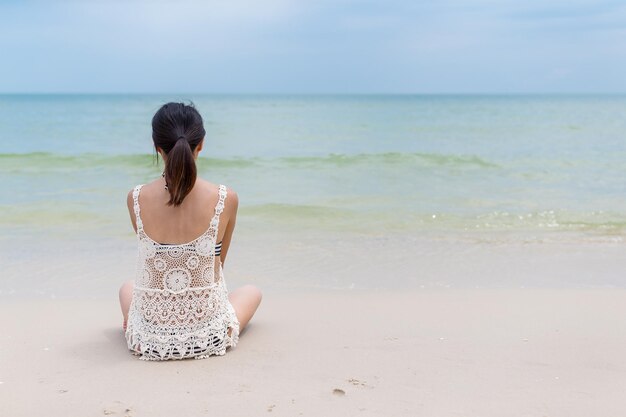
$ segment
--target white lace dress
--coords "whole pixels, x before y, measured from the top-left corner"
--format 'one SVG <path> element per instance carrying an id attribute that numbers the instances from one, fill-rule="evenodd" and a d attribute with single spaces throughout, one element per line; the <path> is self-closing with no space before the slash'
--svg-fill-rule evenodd
<path id="1" fill-rule="evenodd" d="M 151 239 L 144 231 L 140 214 L 139 197 L 142 185 L 138 185 L 133 191 L 134 211 L 136 219 L 139 250 L 137 265 L 137 273 L 125 336 L 130 350 L 145 360 L 163 360 L 191 358 L 205 358 L 211 355 L 224 355 L 227 347 L 237 345 L 239 330 L 239 324 L 233 308 L 228 299 L 228 293 L 219 258 L 216 262 L 215 250 L 220 215 L 223 210 L 227 192 L 225 186 L 219 185 L 219 199 L 209 227 L 202 235 L 188 243 L 172 245 L 159 243 Z"/>

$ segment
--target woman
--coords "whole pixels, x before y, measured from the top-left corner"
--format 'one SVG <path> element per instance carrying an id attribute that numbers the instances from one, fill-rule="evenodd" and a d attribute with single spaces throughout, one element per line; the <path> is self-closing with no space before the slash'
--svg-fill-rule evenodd
<path id="1" fill-rule="evenodd" d="M 165 168 L 162 177 L 144 185 L 139 185 L 129 192 L 127 201 L 131 221 L 138 237 L 139 253 L 136 280 L 125 283 L 120 290 L 120 302 L 124 318 L 124 328 L 129 350 L 147 360 L 181 359 L 190 357 L 205 358 L 211 355 L 223 355 L 228 347 L 236 345 L 239 333 L 253 316 L 261 300 L 261 292 L 250 284 L 228 294 L 222 271 L 234 230 L 238 205 L 238 195 L 223 185 L 216 185 L 197 177 L 195 161 L 203 147 L 205 134 L 202 118 L 194 107 L 179 103 L 169 103 L 162 106 L 152 119 L 152 135 L 156 151 L 163 157 Z"/>

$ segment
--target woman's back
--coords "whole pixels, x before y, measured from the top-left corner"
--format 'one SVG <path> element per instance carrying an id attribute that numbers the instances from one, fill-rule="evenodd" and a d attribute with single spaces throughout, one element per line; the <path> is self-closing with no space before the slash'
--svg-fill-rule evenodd
<path id="1" fill-rule="evenodd" d="M 219 201 L 219 186 L 197 177 L 195 185 L 179 206 L 175 207 L 167 204 L 169 197 L 168 193 L 164 191 L 164 184 L 162 180 L 157 180 L 143 186 L 141 190 L 140 204 L 142 209 L 141 216 L 145 233 L 157 242 L 175 244 L 186 243 L 196 238 L 206 231 L 214 214 L 214 209 Z M 228 206 L 220 216 L 220 227 L 218 231 L 218 242 L 224 238 L 225 228 L 231 218 L 231 206 L 236 203 L 237 196 L 232 190 L 228 190 Z M 128 196 L 129 210 L 133 205 L 132 191 Z"/>

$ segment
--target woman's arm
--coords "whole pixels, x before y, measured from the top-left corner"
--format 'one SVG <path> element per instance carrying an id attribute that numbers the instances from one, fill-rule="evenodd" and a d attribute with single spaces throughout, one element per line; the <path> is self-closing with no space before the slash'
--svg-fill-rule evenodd
<path id="1" fill-rule="evenodd" d="M 225 201 L 225 209 L 228 213 L 228 221 L 222 241 L 221 253 L 220 258 L 223 266 L 225 261 L 226 257 L 231 241 L 236 222 L 236 218 L 238 207 L 238 196 L 236 192 L 231 189 L 228 189 L 227 194 L 227 198 Z"/>

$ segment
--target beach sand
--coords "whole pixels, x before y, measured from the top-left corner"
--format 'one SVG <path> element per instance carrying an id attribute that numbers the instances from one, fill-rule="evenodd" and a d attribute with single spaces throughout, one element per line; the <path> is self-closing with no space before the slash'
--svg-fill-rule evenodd
<path id="1" fill-rule="evenodd" d="M 198 161 L 198 175 L 236 189 L 241 199 L 237 225 L 224 272 L 229 289 L 250 283 L 262 288 L 265 298 L 238 346 L 223 357 L 162 363 L 140 361 L 126 350 L 116 289 L 136 274 L 137 242 L 128 218 L 125 195 L 133 185 L 158 179 L 164 165 L 153 160 L 148 124 L 155 110 L 172 95 L 79 95 L 11 95 L 0 97 L 2 133 L 0 215 L 0 417 L 147 416 L 316 416 L 626 417 L 626 325 L 626 266 L 623 116 L 626 97 L 613 95 L 309 96 L 190 95 L 207 120 L 207 145 Z"/>
<path id="2" fill-rule="evenodd" d="M 243 332 L 239 345 L 222 357 L 157 363 L 141 361 L 127 351 L 121 328 L 121 315 L 114 295 L 107 299 L 5 300 L 0 307 L 0 415 L 5 416 L 193 416 L 206 415 L 229 416 L 534 416 L 623 416 L 626 409 L 626 362 L 625 289 L 479 289 L 402 290 L 268 292 L 250 326 Z"/>

